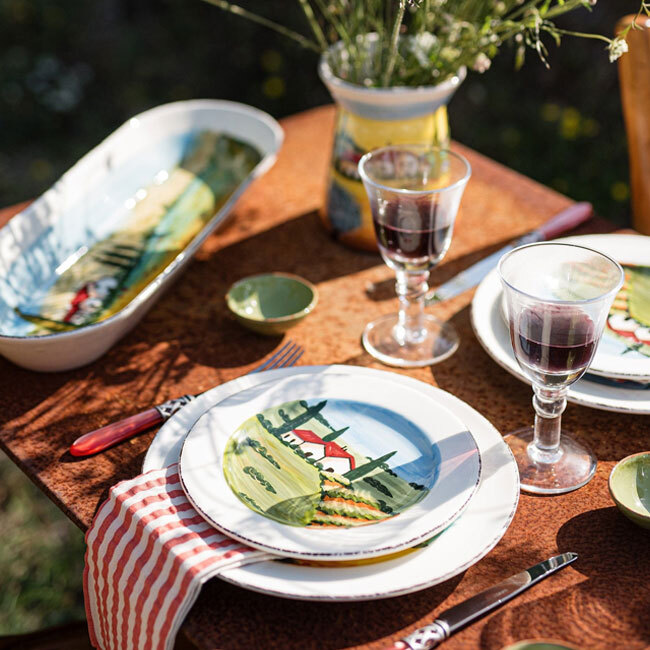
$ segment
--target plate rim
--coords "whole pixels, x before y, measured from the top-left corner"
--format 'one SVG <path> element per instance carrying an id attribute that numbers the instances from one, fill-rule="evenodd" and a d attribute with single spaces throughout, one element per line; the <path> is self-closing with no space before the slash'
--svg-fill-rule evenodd
<path id="1" fill-rule="evenodd" d="M 344 595 L 327 593 L 327 583 L 309 578 L 311 567 L 295 566 L 299 574 L 304 574 L 303 581 L 310 588 L 300 587 L 295 583 L 285 582 L 288 590 L 281 592 L 259 586 L 259 582 L 251 571 L 256 567 L 268 569 L 282 579 L 288 564 L 272 560 L 229 569 L 218 576 L 222 580 L 248 590 L 292 600 L 316 602 L 356 602 L 387 598 L 413 593 L 445 581 L 461 573 L 484 557 L 497 545 L 509 528 L 516 512 L 520 495 L 517 467 L 511 452 L 497 429 L 481 413 L 459 398 L 439 388 L 400 373 L 392 373 L 397 381 L 408 383 L 418 390 L 433 390 L 443 394 L 450 404 L 462 410 L 464 417 L 475 419 L 477 428 L 486 439 L 485 446 L 495 445 L 507 458 L 507 463 L 500 469 L 496 479 L 502 483 L 498 493 L 508 497 L 507 505 L 503 509 L 493 537 L 485 544 L 466 562 L 436 577 L 417 583 L 410 582 L 392 590 L 379 590 L 365 586 L 365 582 L 381 580 L 381 573 L 373 575 L 369 578 L 361 574 L 358 567 L 346 567 L 351 583 Z M 194 417 L 205 410 L 204 404 L 211 403 L 215 395 L 220 402 L 232 388 L 233 393 L 242 385 L 255 385 L 262 378 L 256 375 L 249 375 L 234 379 L 208 391 L 187 406 L 185 414 L 179 412 L 163 425 L 156 435 L 144 459 L 143 471 L 160 468 L 155 455 L 166 462 L 184 435 L 183 420 Z M 351 374 L 361 376 L 369 374 L 391 372 L 372 368 L 334 364 L 330 366 L 304 366 L 268 371 L 264 374 L 294 374 L 345 370 Z M 410 556 L 422 564 L 422 571 L 426 572 L 430 568 L 429 553 L 436 554 L 435 543 Z M 476 494 L 482 494 L 481 490 L 489 489 L 482 483 L 489 478 L 484 475 Z M 458 521 L 470 514 L 473 507 L 472 502 Z M 452 526 L 444 535 L 457 537 Z M 384 567 L 394 560 L 386 560 Z M 169 445 L 171 452 L 164 450 Z M 174 434 L 176 428 L 181 430 Z"/>
<path id="2" fill-rule="evenodd" d="M 388 409 L 412 421 L 425 436 L 428 443 L 439 445 L 443 441 L 457 435 L 464 435 L 464 442 L 472 454 L 471 460 L 476 463 L 472 476 L 473 483 L 465 485 L 461 491 L 448 500 L 431 504 L 436 498 L 434 490 L 399 516 L 386 520 L 381 528 L 373 525 L 348 528 L 344 531 L 327 529 L 316 531 L 301 526 L 293 527 L 291 537 L 285 535 L 287 525 L 271 520 L 252 510 L 238 500 L 223 474 L 222 451 L 233 434 L 221 429 L 214 459 L 220 466 L 211 477 L 219 482 L 214 487 L 229 501 L 220 508 L 226 517 L 219 519 L 197 502 L 198 494 L 192 494 L 194 486 L 188 485 L 188 467 L 182 462 L 185 454 L 186 463 L 191 462 L 186 453 L 188 442 L 201 445 L 196 438 L 201 435 L 201 427 L 210 427 L 209 420 L 228 397 L 204 412 L 191 427 L 184 439 L 180 454 L 179 471 L 181 485 L 189 501 L 199 514 L 214 527 L 230 537 L 255 548 L 285 557 L 326 561 L 379 557 L 412 547 L 436 535 L 456 520 L 468 506 L 481 481 L 482 461 L 478 444 L 464 421 L 432 396 L 428 396 L 430 410 L 434 406 L 450 419 L 442 438 L 437 438 L 432 432 L 413 420 L 413 414 L 406 416 L 403 411 Z M 262 537 L 243 534 L 229 518 L 229 511 L 234 508 L 243 516 L 255 517 L 250 523 L 255 530 L 263 529 Z M 286 390 L 286 384 L 301 384 L 300 375 L 274 378 L 239 393 L 266 386 L 268 390 Z M 356 384 L 350 375 L 329 372 L 325 377 L 336 385 L 309 399 L 324 398 L 327 393 L 338 390 L 342 377 Z M 433 522 L 424 527 L 434 511 L 454 499 L 453 511 L 448 508 L 442 519 L 434 517 Z M 381 408 L 388 408 L 373 397 L 364 394 L 363 401 Z M 417 528 L 406 537 L 400 537 L 400 531 L 407 524 Z M 364 538 L 377 531 L 379 542 L 365 542 Z M 393 384 L 393 377 L 380 376 L 377 381 Z M 408 393 L 415 393 L 410 387 L 400 387 Z M 447 484 L 452 480 L 453 471 L 447 474 Z M 337 395 L 330 399 L 349 399 Z M 358 539 L 356 546 L 348 547 Z M 440 467 L 446 460 L 441 457 Z"/>

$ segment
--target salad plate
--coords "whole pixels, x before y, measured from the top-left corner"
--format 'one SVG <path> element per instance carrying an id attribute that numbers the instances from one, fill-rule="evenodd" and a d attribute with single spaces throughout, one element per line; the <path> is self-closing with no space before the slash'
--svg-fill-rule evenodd
<path id="1" fill-rule="evenodd" d="M 249 545 L 281 556 L 326 561 L 367 558 L 390 554 L 423 542 L 447 527 L 466 507 L 479 482 L 481 462 L 476 442 L 464 423 L 432 395 L 425 397 L 410 388 L 393 383 L 390 377 L 371 377 L 360 383 L 356 378 L 340 374 L 314 374 L 272 380 L 230 396 L 203 414 L 188 433 L 181 452 L 179 473 L 186 495 L 199 513 L 222 532 Z"/>
<path id="2" fill-rule="evenodd" d="M 465 510 L 452 525 L 424 546 L 400 552 L 397 556 L 358 562 L 340 563 L 328 562 L 325 566 L 290 560 L 268 560 L 225 571 L 218 577 L 240 587 L 285 598 L 313 601 L 361 601 L 397 596 L 418 591 L 454 577 L 485 556 L 500 540 L 508 528 L 515 513 L 519 495 L 519 478 L 512 454 L 499 433 L 487 420 L 465 402 L 446 392 L 406 376 L 368 368 L 335 365 L 279 369 L 239 378 L 210 390 L 186 406 L 163 425 L 154 438 L 144 460 L 143 471 L 158 469 L 178 461 L 183 441 L 193 423 L 208 409 L 244 389 L 282 376 L 343 374 L 355 377 L 362 383 L 367 377 L 389 376 L 392 382 L 409 387 L 423 396 L 434 394 L 438 402 L 460 417 L 472 432 L 481 454 L 482 470 L 479 486 Z"/>
<path id="3" fill-rule="evenodd" d="M 245 188 L 273 164 L 284 136 L 278 123 L 265 113 L 241 104 L 216 100 L 194 100 L 162 105 L 134 117 L 77 162 L 55 185 L 0 229 L 0 353 L 17 364 L 33 370 L 52 371 L 71 369 L 93 361 L 132 328 L 185 266 L 208 235 L 221 224 Z"/>
<path id="4" fill-rule="evenodd" d="M 496 363 L 519 379 L 530 385 L 530 382 L 517 363 L 512 348 L 508 327 L 503 315 L 501 283 L 496 268 L 486 276 L 477 289 L 472 301 L 471 314 L 471 322 L 475 335 L 486 352 Z M 626 413 L 643 414 L 650 414 L 650 384 L 638 383 L 630 381 L 618 381 L 599 376 L 592 376 L 588 374 L 569 387 L 567 397 L 569 402 L 603 410 Z"/>

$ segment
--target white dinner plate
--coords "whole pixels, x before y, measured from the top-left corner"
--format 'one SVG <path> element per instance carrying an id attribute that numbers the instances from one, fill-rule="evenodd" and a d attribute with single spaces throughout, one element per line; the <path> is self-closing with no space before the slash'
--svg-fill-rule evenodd
<path id="1" fill-rule="evenodd" d="M 486 276 L 477 289 L 472 302 L 471 313 L 472 326 L 477 338 L 485 350 L 497 364 L 526 383 L 531 383 L 521 369 L 514 356 L 508 329 L 502 314 L 501 300 L 502 292 L 501 284 L 496 268 Z M 643 414 L 650 414 L 650 385 L 626 383 L 615 385 L 613 381 L 599 377 L 592 379 L 587 375 L 569 387 L 567 400 L 574 403 L 603 410 L 626 413 Z"/>
<path id="2" fill-rule="evenodd" d="M 272 379 L 307 373 L 324 375 L 345 373 L 362 381 L 367 377 L 389 374 L 393 382 L 410 387 L 425 396 L 435 394 L 438 401 L 461 418 L 472 432 L 481 454 L 482 472 L 479 486 L 464 512 L 452 525 L 423 548 L 404 551 L 397 557 L 360 565 L 319 567 L 273 560 L 248 565 L 223 572 L 219 578 L 247 589 L 292 599 L 327 601 L 358 601 L 376 599 L 411 593 L 440 583 L 462 572 L 486 555 L 504 535 L 514 516 L 519 496 L 519 479 L 516 464 L 509 449 L 498 432 L 485 418 L 463 401 L 444 391 L 400 374 L 351 366 L 317 366 L 275 370 L 240 378 L 210 390 L 185 407 L 165 424 L 156 435 L 145 458 L 143 472 L 161 468 L 178 461 L 183 441 L 190 427 L 204 412 L 230 395 Z"/>
<path id="3" fill-rule="evenodd" d="M 230 396 L 203 414 L 190 430 L 181 452 L 180 475 L 184 490 L 197 511 L 222 532 L 249 545 L 275 554 L 300 559 L 338 561 L 387 555 L 421 543 L 447 527 L 465 509 L 480 479 L 480 456 L 475 440 L 462 421 L 438 402 L 434 393 L 425 396 L 409 387 L 394 383 L 391 374 L 369 377 L 360 383 L 357 377 L 341 374 L 305 374 L 275 379 Z"/>

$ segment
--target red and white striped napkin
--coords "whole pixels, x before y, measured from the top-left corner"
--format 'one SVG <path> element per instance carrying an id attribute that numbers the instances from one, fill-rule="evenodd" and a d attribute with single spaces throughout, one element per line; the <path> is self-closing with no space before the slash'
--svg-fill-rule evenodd
<path id="1" fill-rule="evenodd" d="M 225 569 L 272 557 L 265 552 L 250 548 L 222 534 L 205 521 L 191 506 L 181 487 L 177 463 L 164 470 L 155 470 L 118 484 L 111 488 L 108 500 L 102 504 L 86 536 L 87 549 L 84 576 L 84 595 L 90 638 L 94 646 L 103 650 L 154 650 L 171 649 L 181 623 L 197 597 L 203 583 Z"/>

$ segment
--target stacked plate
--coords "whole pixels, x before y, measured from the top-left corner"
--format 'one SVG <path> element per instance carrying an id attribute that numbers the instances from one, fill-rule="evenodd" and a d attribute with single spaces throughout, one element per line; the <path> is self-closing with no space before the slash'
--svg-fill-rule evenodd
<path id="1" fill-rule="evenodd" d="M 221 531 L 249 545 L 269 551 L 269 560 L 223 572 L 222 579 L 249 589 L 285 597 L 312 600 L 365 600 L 405 594 L 431 586 L 458 574 L 484 556 L 502 537 L 514 516 L 519 494 L 517 467 L 500 434 L 473 408 L 446 392 L 405 376 L 388 372 L 345 366 L 288 368 L 243 377 L 213 389 L 185 407 L 158 432 L 145 458 L 144 471 L 179 462 L 183 489 L 199 513 Z"/>
<path id="2" fill-rule="evenodd" d="M 622 264 L 626 275 L 625 283 L 615 300 L 595 356 L 587 374 L 569 389 L 568 399 L 572 402 L 604 410 L 650 415 L 650 238 L 638 235 L 589 235 L 565 238 L 560 241 L 574 243 L 603 252 Z M 472 303 L 472 325 L 479 341 L 488 353 L 497 363 L 517 377 L 529 383 L 514 357 L 507 325 L 503 316 L 501 284 L 496 269 L 480 283 Z"/>

